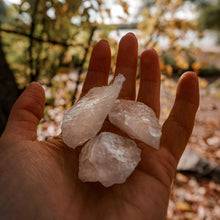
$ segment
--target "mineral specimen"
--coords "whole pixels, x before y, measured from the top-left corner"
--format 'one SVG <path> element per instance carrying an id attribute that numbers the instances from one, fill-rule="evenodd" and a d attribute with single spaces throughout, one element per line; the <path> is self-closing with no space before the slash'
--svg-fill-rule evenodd
<path id="1" fill-rule="evenodd" d="M 124 183 L 128 177 L 133 171 L 141 159 L 141 151 L 133 140 L 118 135 L 110 132 L 103 132 L 96 136 L 100 130 L 108 114 L 110 122 L 118 127 L 132 138 L 139 140 L 157 149 L 159 148 L 161 133 L 161 127 L 153 110 L 144 104 L 142 103 L 129 100 L 116 100 L 122 87 L 125 78 L 123 75 L 119 74 L 111 85 L 107 86 L 93 88 L 73 106 L 64 113 L 64 117 L 61 129 L 64 143 L 66 143 L 69 147 L 74 148 L 83 144 L 88 141 L 82 149 L 79 158 L 79 170 L 78 177 L 84 182 L 94 182 L 99 181 L 106 187 L 116 184 Z"/>
<path id="2" fill-rule="evenodd" d="M 151 146 L 156 149 L 160 148 L 159 147 L 161 134 L 161 127 L 155 114 L 153 110 L 149 107 L 143 103 L 130 100 L 117 99 L 110 113 L 109 114 L 109 118 L 110 122 L 119 128 L 132 138 L 139 140 Z"/>
<path id="3" fill-rule="evenodd" d="M 79 157 L 79 171 L 78 175 L 80 179 L 84 182 L 94 182 L 98 181 L 102 183 L 106 188 L 116 183 L 124 183 L 127 178 L 132 172 L 135 168 L 141 159 L 140 155 L 141 151 L 133 140 L 126 138 L 110 132 L 102 132 L 97 136 L 88 141 L 84 147 L 83 147 Z"/>
<path id="4" fill-rule="evenodd" d="M 83 97 L 72 107 L 65 111 L 62 125 L 61 130 L 62 128 L 62 134 L 64 143 L 68 145 L 69 147 L 74 148 L 85 143 L 89 139 L 93 137 L 98 133 L 101 128 L 104 121 L 118 96 L 125 78 L 123 75 L 119 74 L 111 85 L 107 86 L 99 87 L 95 87 L 89 90 L 89 92 Z"/>

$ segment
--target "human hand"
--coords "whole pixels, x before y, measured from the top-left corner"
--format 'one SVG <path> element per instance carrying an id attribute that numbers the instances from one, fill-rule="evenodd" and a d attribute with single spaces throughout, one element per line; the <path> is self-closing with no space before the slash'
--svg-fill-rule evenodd
<path id="1" fill-rule="evenodd" d="M 187 143 L 193 128 L 195 115 L 199 104 L 199 93 L 197 76 L 192 71 L 183 75 L 179 81 L 174 105 L 168 118 L 163 125 L 160 149 L 156 150 L 140 142 L 136 142 L 142 150 L 142 160 L 132 174 L 124 184 L 117 184 L 107 188 L 103 187 L 100 183 L 83 183 L 78 178 L 78 150 L 73 150 L 64 144 L 61 136 L 44 141 L 36 141 L 36 134 L 37 126 L 43 114 L 45 98 L 43 89 L 38 83 L 32 83 L 18 99 L 13 107 L 5 130 L 0 139 L 0 213 L 1 219 L 87 219 L 91 220 L 104 219 L 142 219 L 159 220 L 166 219 L 166 215 L 171 185 L 179 159 Z M 140 60 L 140 87 L 137 100 L 146 104 L 152 108 L 158 117 L 160 112 L 160 74 L 158 56 L 154 50 L 148 50 L 142 53 Z M 120 41 L 115 74 L 122 73 L 127 77 L 119 97 L 135 100 L 137 62 L 138 58 L 137 51 L 138 47 L 136 38 L 133 34 L 129 33 Z M 107 42 L 102 40 L 94 47 L 86 79 L 82 91 L 82 96 L 93 87 L 107 85 L 111 59 L 109 46 Z M 101 130 L 122 134 L 119 130 L 106 120 Z"/>

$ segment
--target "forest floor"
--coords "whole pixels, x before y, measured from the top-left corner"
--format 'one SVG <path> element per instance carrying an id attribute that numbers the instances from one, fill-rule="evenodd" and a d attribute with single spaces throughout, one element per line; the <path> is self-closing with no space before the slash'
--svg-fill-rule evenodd
<path id="1" fill-rule="evenodd" d="M 168 214 L 168 220 L 185 220 L 189 219 L 198 220 L 216 220 L 220 219 L 220 178 L 210 175 L 203 175 L 202 173 L 177 171 L 175 177 L 169 203 Z M 197 115 L 194 129 L 187 148 L 192 150 L 202 158 L 217 166 L 220 166 L 220 78 L 216 78 L 200 79 L 200 106 Z M 60 133 L 60 126 L 62 121 L 64 108 L 70 107 L 71 103 L 71 94 L 75 87 L 76 75 L 75 73 L 57 75 L 53 82 L 56 88 L 55 90 L 45 87 L 45 91 L 48 103 L 53 102 L 54 107 L 46 106 L 45 115 L 38 128 L 38 140 L 44 140 L 50 136 L 54 136 Z M 162 77 L 161 96 L 161 125 L 167 117 L 170 111 L 174 101 L 177 83 L 177 78 L 172 78 Z M 79 87 L 79 92 L 80 90 L 81 84 Z"/>
<path id="2" fill-rule="evenodd" d="M 220 173 L 218 172 L 218 178 L 214 175 L 206 175 L 206 173 L 181 172 L 179 170 L 176 174 L 173 185 L 168 211 L 168 220 L 186 220 L 190 219 L 197 220 L 220 220 Z M 187 147 L 203 158 L 211 164 L 220 167 L 220 78 L 212 78 L 208 79 L 200 79 L 200 106 L 196 117 L 195 126 Z M 168 84 L 162 87 L 162 97 L 161 102 L 162 116 L 163 118 L 163 111 L 170 108 L 172 106 L 177 80 L 171 79 Z"/>

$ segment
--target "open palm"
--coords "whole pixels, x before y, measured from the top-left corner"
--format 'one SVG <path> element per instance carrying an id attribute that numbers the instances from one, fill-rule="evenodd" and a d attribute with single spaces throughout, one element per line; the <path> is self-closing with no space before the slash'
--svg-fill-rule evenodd
<path id="1" fill-rule="evenodd" d="M 19 98 L 12 109 L 7 126 L 0 140 L 0 213 L 1 219 L 84 219 L 88 220 L 111 219 L 140 219 L 161 220 L 166 218 L 166 214 L 171 186 L 177 164 L 191 134 L 197 109 L 199 104 L 198 83 L 196 75 L 190 71 L 182 76 L 179 82 L 175 102 L 171 112 L 162 129 L 161 147 L 158 151 L 140 142 L 136 142 L 142 150 L 142 160 L 132 174 L 124 184 L 117 184 L 107 188 L 103 187 L 100 183 L 83 183 L 78 178 L 78 158 L 79 150 L 72 150 L 64 144 L 60 136 L 42 142 L 36 141 L 36 130 L 43 113 L 45 100 L 43 88 L 38 83 L 32 83 Z M 160 106 L 160 74 L 158 56 L 154 50 L 147 50 L 142 53 L 140 60 L 140 87 L 137 99 L 151 107 L 159 118 Z M 137 47 L 137 41 L 134 35 L 129 33 L 120 41 L 115 74 L 121 73 L 125 75 L 126 79 L 119 97 L 135 100 L 137 62 L 138 58 Z M 109 44 L 102 39 L 93 49 L 87 76 L 82 91 L 82 97 L 91 87 L 107 85 L 111 58 Z M 121 131 L 112 125 L 106 120 L 102 130 L 121 134 Z"/>

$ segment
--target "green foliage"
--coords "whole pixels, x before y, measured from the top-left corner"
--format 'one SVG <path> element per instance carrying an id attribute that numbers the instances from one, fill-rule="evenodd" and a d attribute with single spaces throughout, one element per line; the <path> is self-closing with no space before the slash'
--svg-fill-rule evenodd
<path id="1" fill-rule="evenodd" d="M 204 29 L 210 29 L 215 30 L 220 32 L 220 0 L 218 0 L 211 3 L 202 5 L 201 8 L 201 14 L 199 20 L 199 26 Z"/>
<path id="2" fill-rule="evenodd" d="M 85 1 L 80 0 L 72 1 L 68 0 L 64 1 L 52 0 L 24 0 L 18 5 L 14 5 L 8 8 L 7 9 L 7 16 L 2 26 L 2 28 L 13 32 L 14 34 L 6 32 L 2 32 L 2 38 L 9 63 L 20 87 L 26 86 L 28 82 L 35 80 L 51 82 L 49 81 L 56 73 L 56 69 L 64 64 L 66 56 L 67 57 L 77 56 L 78 61 L 88 46 L 88 39 L 92 30 L 96 24 L 95 22 L 90 22 L 90 17 L 89 10 L 97 11 L 99 9 L 95 6 L 86 6 Z M 78 19 L 78 23 L 73 22 Z"/>
<path id="3" fill-rule="evenodd" d="M 94 30 L 98 28 L 98 33 L 96 33 L 96 38 L 108 38 L 109 31 L 113 29 L 113 26 L 106 26 L 102 21 L 100 24 L 100 18 L 103 19 L 104 15 L 110 16 L 111 12 L 104 6 L 104 2 L 100 0 L 91 1 L 85 0 L 22 0 L 19 5 L 15 4 L 7 8 L 7 15 L 1 28 L 6 31 L 1 32 L 3 42 L 8 61 L 19 85 L 23 89 L 29 82 L 34 80 L 49 83 L 56 73 L 59 66 L 65 66 L 71 68 L 78 67 L 79 71 L 88 66 L 88 56 L 91 51 L 90 47 L 95 43 L 93 40 Z M 121 5 L 126 13 L 128 13 L 128 4 L 121 0 L 117 0 L 116 3 Z"/>
<path id="4" fill-rule="evenodd" d="M 0 6 L 1 4 L 0 9 L 0 22 L 4 22 L 3 21 L 6 15 L 6 9 L 5 4 L 3 0 L 0 0 Z"/>

